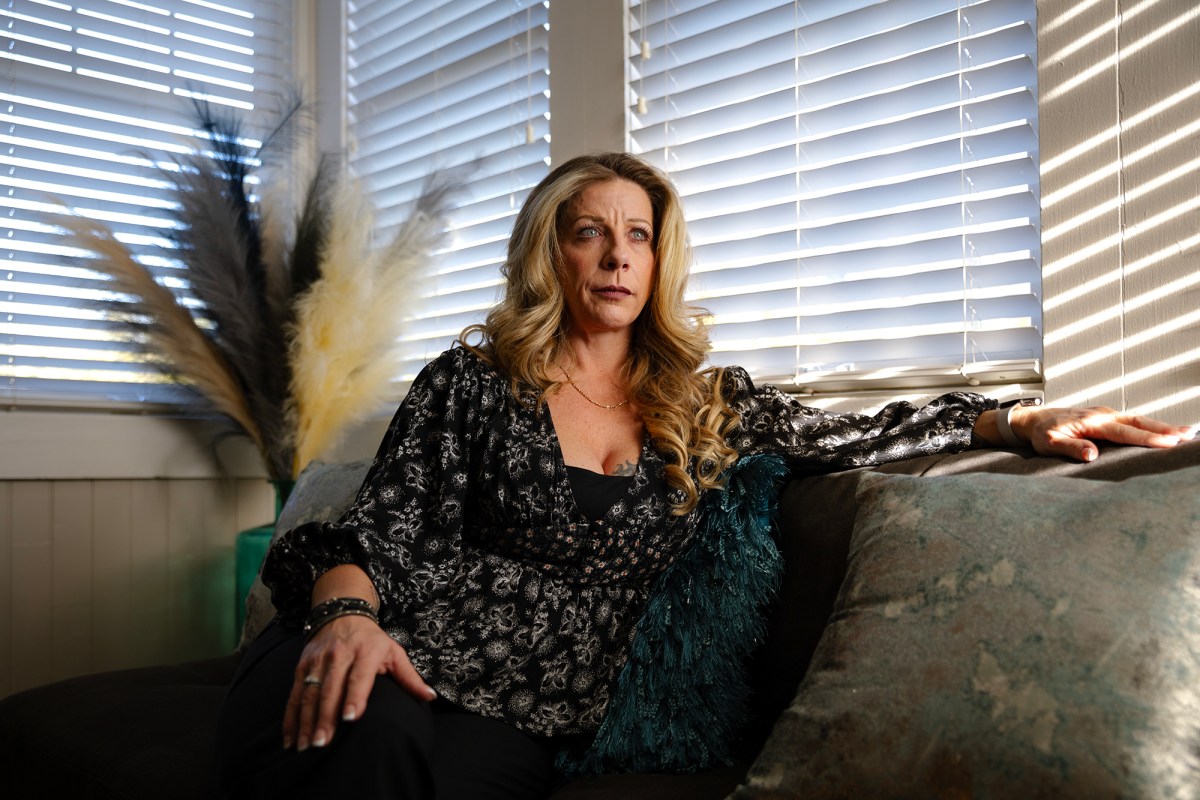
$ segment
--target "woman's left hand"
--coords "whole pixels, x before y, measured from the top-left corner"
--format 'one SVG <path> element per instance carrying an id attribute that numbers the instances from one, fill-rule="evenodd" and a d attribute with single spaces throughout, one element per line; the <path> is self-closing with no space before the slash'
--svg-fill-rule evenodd
<path id="1" fill-rule="evenodd" d="M 1010 421 L 1014 434 L 1031 445 L 1038 454 L 1063 456 L 1087 462 L 1095 459 L 1099 452 L 1093 441 L 1104 440 L 1121 444 L 1160 448 L 1170 447 L 1193 438 L 1197 430 L 1187 426 L 1175 426 L 1149 417 L 1120 413 L 1108 407 L 1074 408 L 1046 408 L 1038 406 L 1019 406 L 1012 409 Z M 1006 410 L 996 410 L 993 414 L 1003 414 Z"/>

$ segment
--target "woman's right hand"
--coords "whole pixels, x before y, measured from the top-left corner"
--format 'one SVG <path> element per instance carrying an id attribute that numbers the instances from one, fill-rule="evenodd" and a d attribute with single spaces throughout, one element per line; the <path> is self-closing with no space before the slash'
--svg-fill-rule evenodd
<path id="1" fill-rule="evenodd" d="M 411 663 L 405 650 L 368 617 L 349 615 L 334 619 L 320 628 L 305 646 L 294 674 L 294 683 L 287 703 L 283 726 L 283 744 L 286 749 L 295 745 L 298 751 L 305 751 L 309 746 L 322 747 L 332 740 L 338 720 L 353 721 L 362 715 L 377 675 L 389 675 L 403 688 L 419 699 L 429 701 L 436 697 L 436 692 L 424 682 Z M 306 682 L 305 678 L 314 678 L 320 683 Z"/>

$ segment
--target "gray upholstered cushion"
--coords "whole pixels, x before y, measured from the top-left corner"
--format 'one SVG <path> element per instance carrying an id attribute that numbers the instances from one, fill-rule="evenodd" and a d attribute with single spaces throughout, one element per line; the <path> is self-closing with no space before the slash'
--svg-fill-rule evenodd
<path id="1" fill-rule="evenodd" d="M 856 490 L 862 469 L 789 481 L 781 495 L 779 513 L 779 543 L 786 565 L 782 586 L 770 616 L 768 636 L 754 663 L 756 716 L 766 728 L 754 733 L 765 741 L 771 722 L 789 705 L 806 670 L 832 609 L 845 572 L 849 543 L 857 509 Z M 957 454 L 925 456 L 884 465 L 875 469 L 882 473 L 936 476 L 986 472 L 1030 476 L 1074 477 L 1115 482 L 1139 475 L 1161 474 L 1200 464 L 1200 440 L 1164 450 L 1101 444 L 1101 457 L 1090 464 L 1036 455 L 1031 451 L 973 450 Z"/>
<path id="2" fill-rule="evenodd" d="M 1184 797 L 1200 793 L 1200 491 L 1200 466 L 1116 483 L 1060 478 L 986 474 L 933 477 L 869 474 L 861 475 L 846 577 L 806 678 L 735 797 L 739 800 L 793 797 Z"/>
<path id="3" fill-rule="evenodd" d="M 337 519 L 349 506 L 357 494 L 371 463 L 370 458 L 347 463 L 311 462 L 300 475 L 276 523 L 272 543 L 282 534 L 303 523 Z M 275 613 L 269 591 L 260 578 L 256 578 L 249 591 L 246 603 L 246 620 L 241 635 L 239 649 L 244 649 L 263 629 Z"/>

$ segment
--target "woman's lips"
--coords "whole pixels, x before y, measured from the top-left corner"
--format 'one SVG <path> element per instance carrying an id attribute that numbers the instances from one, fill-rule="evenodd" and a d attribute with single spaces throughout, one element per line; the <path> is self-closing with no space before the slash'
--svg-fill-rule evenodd
<path id="1" fill-rule="evenodd" d="M 631 295 L 633 293 L 628 288 L 616 285 L 602 287 L 593 291 L 603 296 L 615 299 Z"/>

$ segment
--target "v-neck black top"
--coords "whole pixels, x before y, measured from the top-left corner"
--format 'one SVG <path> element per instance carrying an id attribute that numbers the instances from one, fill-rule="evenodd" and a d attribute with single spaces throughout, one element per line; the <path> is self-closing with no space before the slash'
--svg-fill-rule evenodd
<path id="1" fill-rule="evenodd" d="M 614 500 L 598 513 L 576 497 L 548 410 L 512 393 L 509 379 L 470 352 L 457 346 L 435 359 L 421 372 L 395 415 L 355 503 L 339 521 L 303 525 L 283 536 L 270 552 L 262 574 L 284 625 L 299 627 L 309 607 L 313 582 L 333 566 L 351 562 L 366 570 L 382 599 L 381 626 L 404 647 L 422 677 L 447 700 L 533 733 L 546 735 L 591 733 L 598 727 L 655 577 L 688 546 L 697 526 L 697 512 L 675 517 L 669 510 L 682 494 L 665 483 L 663 457 L 646 437 L 635 472 Z M 744 369 L 726 370 L 727 398 L 743 420 L 729 441 L 741 456 L 769 452 L 783 456 L 795 473 L 812 473 L 873 464 L 929 453 L 967 449 L 977 414 L 996 403 L 972 394 L 948 394 L 919 409 L 908 403 L 893 403 L 874 416 L 832 415 L 806 407 L 771 386 L 755 388 Z"/>
<path id="2" fill-rule="evenodd" d="M 568 464 L 566 468 L 576 505 L 582 514 L 589 519 L 600 520 L 617 501 L 627 493 L 633 480 L 633 476 L 621 475 L 608 475 Z"/>

